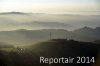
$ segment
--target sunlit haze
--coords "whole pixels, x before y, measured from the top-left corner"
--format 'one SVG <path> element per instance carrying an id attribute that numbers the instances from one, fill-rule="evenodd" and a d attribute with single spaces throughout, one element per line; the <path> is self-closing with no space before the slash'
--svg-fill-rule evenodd
<path id="1" fill-rule="evenodd" d="M 25 12 L 40 13 L 60 13 L 58 14 L 62 13 L 60 14 L 65 13 L 74 13 L 78 14 L 76 13 L 85 14 L 99 14 L 99 5 L 98 0 L 0 0 L 0 12 L 11 12 L 12 11 Z"/>

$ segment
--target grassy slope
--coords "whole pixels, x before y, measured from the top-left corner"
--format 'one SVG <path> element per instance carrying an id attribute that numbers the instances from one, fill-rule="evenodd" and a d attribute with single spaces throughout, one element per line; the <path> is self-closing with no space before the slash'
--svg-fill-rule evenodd
<path id="1" fill-rule="evenodd" d="M 58 57 L 69 57 L 69 56 L 74 57 L 81 56 L 79 57 L 84 56 L 88 57 L 86 56 L 93 57 L 93 55 L 96 59 L 96 56 L 100 47 L 100 45 L 98 44 L 91 43 L 85 42 L 79 42 L 71 40 L 59 39 L 53 39 L 55 40 L 50 40 L 46 42 L 42 42 L 29 47 L 30 48 L 32 49 L 30 50 L 38 56 L 51 57 L 55 57 L 53 58 Z M 89 66 L 89 64 L 82 64 L 81 66 Z M 75 66 L 79 66 L 81 65 L 76 65 L 78 64 L 74 65 Z M 70 64 L 67 65 L 72 66 Z"/>
<path id="2" fill-rule="evenodd" d="M 71 40 L 59 39 L 53 39 L 55 40 L 51 40 L 44 42 L 38 43 L 27 47 L 27 48 L 24 49 L 23 47 L 22 49 L 24 50 L 20 50 L 21 48 L 21 47 L 20 46 L 18 50 L 18 48 L 14 48 L 12 51 L 8 52 L 0 51 L 0 61 L 3 61 L 1 62 L 0 62 L 0 66 L 2 66 L 2 64 L 6 66 L 49 66 L 48 64 L 39 64 L 39 58 L 40 56 L 49 57 L 67 57 L 72 56 L 70 57 L 84 56 L 88 56 L 90 57 L 95 56 L 95 58 L 97 54 L 100 47 L 100 45 L 98 44 L 83 42 L 79 42 Z M 54 64 L 50 66 L 66 66 L 66 65 L 69 66 L 91 66 L 91 64 L 65 64 L 67 65 L 63 64 Z"/>

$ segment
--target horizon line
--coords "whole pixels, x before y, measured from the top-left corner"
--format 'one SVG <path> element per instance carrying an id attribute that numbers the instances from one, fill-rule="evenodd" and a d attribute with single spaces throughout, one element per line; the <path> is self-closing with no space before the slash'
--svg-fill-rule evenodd
<path id="1" fill-rule="evenodd" d="M 45 12 L 46 13 L 42 12 L 30 12 L 18 11 L 3 11 L 1 12 L 0 13 L 0 14 L 4 14 L 2 13 L 6 14 L 13 13 L 11 14 L 15 13 L 18 14 L 16 13 L 22 14 L 20 13 L 27 14 L 64 14 L 77 15 L 100 15 L 100 14 L 80 14 L 80 13 L 84 13 L 88 12 L 92 13 L 90 12 L 94 13 L 98 12 L 97 13 L 99 12 L 100 13 L 100 11 L 69 11 L 66 12 L 66 13 L 47 13 Z M 75 12 L 79 12 L 79 13 L 75 13 Z M 74 13 L 70 13 L 70 12 L 72 12 Z M 67 12 L 68 12 L 69 13 L 68 13 Z"/>

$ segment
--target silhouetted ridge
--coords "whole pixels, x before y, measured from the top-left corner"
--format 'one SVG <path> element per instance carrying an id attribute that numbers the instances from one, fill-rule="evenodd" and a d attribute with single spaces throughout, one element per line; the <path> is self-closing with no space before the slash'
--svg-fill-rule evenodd
<path id="1" fill-rule="evenodd" d="M 18 30 L 14 30 L 17 31 L 29 31 L 25 29 L 20 29 Z"/>
<path id="2" fill-rule="evenodd" d="M 1 14 L 0 12 L 1 15 L 5 14 L 3 15 L 11 14 L 15 14 L 24 15 L 29 13 L 19 12 L 3 12 Z"/>
<path id="3" fill-rule="evenodd" d="M 85 27 L 78 29 L 74 30 L 77 31 L 93 31 L 94 29 L 86 26 Z"/>
<path id="4" fill-rule="evenodd" d="M 100 27 L 96 27 L 95 30 L 100 32 Z"/>

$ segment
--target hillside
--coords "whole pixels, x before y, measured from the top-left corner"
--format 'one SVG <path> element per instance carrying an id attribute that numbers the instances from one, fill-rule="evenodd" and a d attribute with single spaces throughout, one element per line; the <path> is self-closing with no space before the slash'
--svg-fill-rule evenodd
<path id="1" fill-rule="evenodd" d="M 91 57 L 95 57 L 95 61 L 97 58 L 96 58 L 98 51 L 99 53 L 100 45 L 100 44 L 91 43 L 87 42 L 80 42 L 72 40 L 60 39 L 54 39 L 50 40 L 34 44 L 34 45 L 27 46 L 26 48 L 21 48 L 24 50 L 19 50 L 20 47 L 15 49 L 12 51 L 8 53 L 3 51 L 4 52 L 0 51 L 0 66 L 4 65 L 7 66 L 48 66 L 50 65 L 48 63 L 44 64 L 40 64 L 40 59 L 39 59 L 41 56 L 49 58 L 55 58 L 66 57 L 64 58 L 70 57 L 74 57 L 76 60 L 75 59 L 73 63 L 63 64 L 62 63 L 58 64 L 57 63 L 55 64 L 51 64 L 50 66 L 67 66 L 65 65 L 70 66 L 92 66 L 93 63 L 92 62 L 90 63 L 84 64 L 80 63 L 82 64 L 76 64 L 77 59 L 75 58 L 78 56 L 83 57 L 83 56 L 91 58 Z"/>
<path id="2" fill-rule="evenodd" d="M 13 48 L 13 45 L 8 44 L 3 42 L 0 42 L 0 49 L 5 48 Z"/>
<path id="3" fill-rule="evenodd" d="M 38 56 L 48 57 L 47 58 L 49 57 L 50 58 L 54 57 L 53 58 L 57 57 L 55 58 L 64 57 L 74 57 L 74 58 L 78 56 L 81 57 L 85 56 L 85 57 L 89 56 L 87 57 L 95 57 L 96 60 L 97 53 L 98 54 L 100 49 L 100 45 L 98 44 L 86 42 L 80 42 L 72 40 L 60 39 L 54 39 L 44 42 L 39 43 L 29 47 L 29 50 L 31 47 L 31 52 L 36 54 L 36 58 Z M 74 64 L 60 64 L 62 65 L 58 64 L 57 66 L 60 66 L 58 65 L 63 66 L 63 65 L 66 66 L 64 65 L 73 66 L 91 66 L 91 64 L 78 64 L 72 63 Z M 74 63 L 76 61 L 75 59 Z M 55 64 L 54 64 L 55 66 L 57 65 Z"/>
<path id="4" fill-rule="evenodd" d="M 0 34 L 0 41 L 5 42 L 11 44 L 26 44 L 35 43 L 40 41 L 44 41 L 50 39 L 50 33 L 52 33 L 51 39 L 52 37 L 52 39 L 55 38 L 66 38 L 66 34 L 69 33 L 65 30 L 61 29 L 51 29 L 37 30 L 31 30 L 19 29 L 21 30 L 9 31 L 1 31 Z"/>

